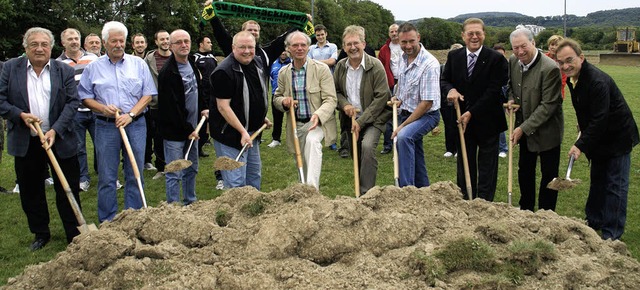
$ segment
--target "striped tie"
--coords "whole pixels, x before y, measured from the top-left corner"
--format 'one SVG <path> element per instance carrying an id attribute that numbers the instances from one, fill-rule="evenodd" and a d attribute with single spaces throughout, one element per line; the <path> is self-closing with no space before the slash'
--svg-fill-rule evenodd
<path id="1" fill-rule="evenodd" d="M 470 77 L 473 71 L 474 67 L 476 63 L 476 54 L 474 53 L 470 53 L 469 56 L 470 59 L 469 60 L 467 69 L 468 71 L 468 77 Z"/>

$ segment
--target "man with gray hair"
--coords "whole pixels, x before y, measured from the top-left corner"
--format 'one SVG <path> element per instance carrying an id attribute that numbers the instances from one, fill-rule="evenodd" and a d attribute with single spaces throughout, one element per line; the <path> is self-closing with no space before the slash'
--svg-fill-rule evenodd
<path id="1" fill-rule="evenodd" d="M 96 133 L 95 146 L 97 151 L 99 171 L 98 190 L 98 217 L 100 222 L 112 220 L 118 210 L 116 187 L 121 150 L 124 146 L 118 127 L 124 127 L 130 143 L 139 172 L 142 172 L 147 129 L 144 118 L 144 112 L 153 95 L 157 95 L 157 91 L 147 65 L 141 58 L 129 55 L 125 53 L 127 35 L 127 28 L 120 22 L 112 21 L 106 23 L 102 30 L 102 37 L 105 47 L 107 57 L 102 57 L 86 66 L 77 89 L 82 103 L 96 114 Z M 143 206 L 142 200 L 128 155 L 124 153 L 124 172 L 125 180 L 124 207 L 138 209 Z"/>
<path id="2" fill-rule="evenodd" d="M 42 175 L 38 173 L 47 171 L 48 158 L 43 148 L 52 150 L 70 186 L 76 201 L 80 204 L 79 193 L 79 172 L 77 156 L 77 137 L 71 126 L 79 104 L 73 68 L 51 58 L 51 50 L 54 44 L 54 37 L 48 29 L 34 27 L 26 31 L 23 40 L 26 56 L 12 59 L 5 63 L 0 78 L 0 115 L 8 121 L 8 153 L 15 157 L 15 170 L 20 191 L 22 207 L 26 215 L 30 231 L 36 236 L 30 247 L 32 251 L 39 250 L 47 244 L 51 237 L 49 226 L 49 212 Z M 78 224 L 71 206 L 57 175 L 54 175 L 57 208 L 64 227 L 68 244 L 79 233 L 77 229 Z M 44 139 L 40 139 L 32 122 L 39 123 L 44 133 Z"/>
<path id="3" fill-rule="evenodd" d="M 102 55 L 102 45 L 100 37 L 96 34 L 94 33 L 90 33 L 85 37 L 84 42 L 84 49 L 88 52 L 92 53 L 99 57 L 100 56 Z"/>
<path id="4" fill-rule="evenodd" d="M 509 88 L 509 104 L 517 103 L 520 107 L 516 114 L 516 126 L 513 131 L 510 142 L 520 143 L 520 148 L 518 168 L 518 178 L 521 195 L 519 203 L 522 210 L 535 211 L 536 166 L 538 155 L 540 159 L 541 177 L 539 186 L 538 209 L 555 210 L 557 198 L 557 191 L 550 189 L 546 186 L 558 173 L 560 151 L 563 135 L 563 119 L 560 71 L 555 61 L 538 51 L 535 45 L 534 36 L 530 30 L 522 28 L 512 32 L 510 37 L 513 53 L 509 60 L 510 83 Z"/>
<path id="5" fill-rule="evenodd" d="M 308 53 L 311 40 L 306 34 L 297 31 L 291 33 L 286 37 L 285 44 L 287 51 L 291 54 L 292 62 L 281 69 L 278 78 L 278 87 L 275 92 L 274 103 L 277 109 L 281 111 L 295 110 L 296 122 L 292 123 L 291 119 L 287 117 L 288 136 L 293 136 L 295 127 L 298 133 L 304 166 L 305 178 L 306 183 L 312 185 L 318 189 L 322 163 L 322 141 L 325 137 L 333 141 L 336 137 L 336 123 L 334 113 L 337 101 L 334 81 L 329 67 L 324 63 L 308 58 Z M 294 138 L 287 138 L 287 145 L 289 152 L 295 153 Z"/>

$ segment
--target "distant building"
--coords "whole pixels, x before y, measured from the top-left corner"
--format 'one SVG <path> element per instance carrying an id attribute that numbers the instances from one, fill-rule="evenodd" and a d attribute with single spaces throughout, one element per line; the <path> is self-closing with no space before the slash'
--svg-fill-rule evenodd
<path id="1" fill-rule="evenodd" d="M 546 28 L 541 26 L 535 25 L 525 25 L 521 24 L 516 26 L 516 29 L 524 28 L 528 29 L 536 36 Z"/>

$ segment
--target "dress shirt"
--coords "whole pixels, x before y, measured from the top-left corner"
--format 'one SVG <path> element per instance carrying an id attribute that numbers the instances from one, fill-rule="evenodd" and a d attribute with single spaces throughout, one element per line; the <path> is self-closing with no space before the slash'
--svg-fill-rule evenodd
<path id="1" fill-rule="evenodd" d="M 38 117 L 42 120 L 41 127 L 43 132 L 47 132 L 50 128 L 49 114 L 50 106 L 51 89 L 50 70 L 50 61 L 46 64 L 39 75 L 36 74 L 31 63 L 27 59 L 27 88 L 30 113 Z M 31 132 L 31 136 L 36 136 L 36 132 Z"/>
<path id="2" fill-rule="evenodd" d="M 402 57 L 403 52 L 401 48 L 400 44 L 394 44 L 390 42 L 389 44 L 390 54 L 390 68 L 395 79 L 399 78 L 398 77 L 399 71 L 399 67 Z"/>
<path id="3" fill-rule="evenodd" d="M 297 119 L 308 119 L 311 117 L 310 106 L 310 102 L 308 99 L 306 92 L 306 70 L 307 64 L 309 60 L 307 60 L 301 69 L 296 69 L 293 65 L 291 66 L 292 72 L 292 83 L 294 95 L 294 99 L 298 100 L 297 111 Z"/>
<path id="4" fill-rule="evenodd" d="M 398 80 L 398 90 L 397 97 L 401 102 L 400 109 L 413 112 L 421 101 L 431 101 L 433 102 L 429 112 L 439 110 L 440 106 L 440 65 L 437 59 L 431 54 L 420 44 L 420 52 L 411 64 L 408 63 L 408 56 L 404 53 L 400 66 L 400 74 Z"/>
<path id="5" fill-rule="evenodd" d="M 360 94 L 361 82 L 363 74 L 365 67 L 364 56 L 361 61 L 357 68 L 353 68 L 349 63 L 349 60 L 347 60 L 346 65 L 347 69 L 346 80 L 346 91 L 348 99 L 352 106 L 361 111 L 357 114 L 359 115 L 362 114 L 362 106 L 360 102 Z"/>

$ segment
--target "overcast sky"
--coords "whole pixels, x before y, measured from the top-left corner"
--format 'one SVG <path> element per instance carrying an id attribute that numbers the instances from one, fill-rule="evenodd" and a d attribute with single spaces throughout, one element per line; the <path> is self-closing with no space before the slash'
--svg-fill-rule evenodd
<path id="1" fill-rule="evenodd" d="M 491 1 L 451 0 L 438 0 L 434 1 L 416 0 L 370 0 L 379 4 L 392 12 L 396 20 L 409 20 L 427 17 L 437 17 L 445 19 L 468 13 L 483 12 L 515 12 L 534 17 L 539 16 L 552 16 L 564 14 L 564 0 L 547 0 L 517 1 L 495 0 Z M 634 7 L 640 7 L 640 1 L 634 0 L 566 0 L 567 4 L 567 14 L 571 14 L 579 16 L 585 16 L 589 13 L 602 10 L 620 9 Z"/>

